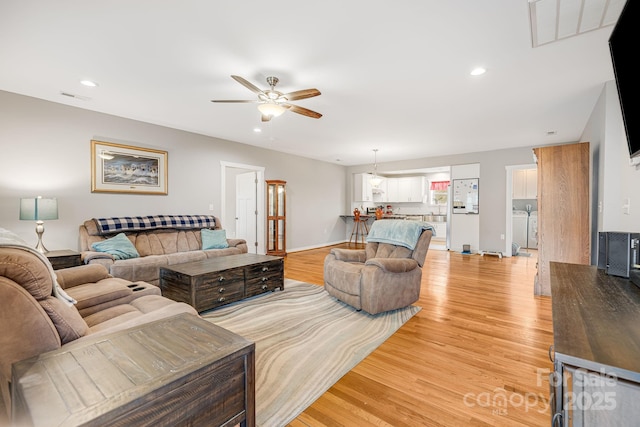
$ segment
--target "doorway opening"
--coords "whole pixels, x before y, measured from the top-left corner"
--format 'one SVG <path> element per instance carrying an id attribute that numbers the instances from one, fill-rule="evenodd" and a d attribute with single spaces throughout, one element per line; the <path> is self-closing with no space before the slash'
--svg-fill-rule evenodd
<path id="1" fill-rule="evenodd" d="M 515 165 L 506 167 L 506 223 L 505 253 L 509 256 L 515 255 L 530 256 L 537 253 L 537 164 L 528 164 L 526 165 Z"/>
<path id="2" fill-rule="evenodd" d="M 264 167 L 226 162 L 221 161 L 221 221 L 229 238 L 241 238 L 247 240 L 248 253 L 265 254 L 265 215 L 264 208 L 265 204 L 264 197 Z"/>

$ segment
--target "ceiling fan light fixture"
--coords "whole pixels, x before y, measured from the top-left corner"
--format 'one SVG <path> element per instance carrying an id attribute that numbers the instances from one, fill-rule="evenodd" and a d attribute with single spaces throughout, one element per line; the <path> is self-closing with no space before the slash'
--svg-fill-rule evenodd
<path id="1" fill-rule="evenodd" d="M 258 109 L 263 115 L 271 117 L 277 117 L 283 114 L 287 109 L 282 106 L 276 103 L 266 102 L 268 103 L 263 103 L 258 106 Z"/>

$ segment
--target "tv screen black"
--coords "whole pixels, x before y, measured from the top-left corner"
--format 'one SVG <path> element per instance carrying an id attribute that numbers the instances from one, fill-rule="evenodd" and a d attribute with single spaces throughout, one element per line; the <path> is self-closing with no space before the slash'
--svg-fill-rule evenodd
<path id="1" fill-rule="evenodd" d="M 639 51 L 638 42 L 640 38 L 640 18 L 639 14 L 640 8 L 640 0 L 627 0 L 609 39 L 609 45 L 617 89 L 620 102 L 630 158 L 640 157 L 640 124 L 639 107 L 640 99 L 636 89 L 638 82 L 637 78 L 639 74 L 636 65 Z"/>

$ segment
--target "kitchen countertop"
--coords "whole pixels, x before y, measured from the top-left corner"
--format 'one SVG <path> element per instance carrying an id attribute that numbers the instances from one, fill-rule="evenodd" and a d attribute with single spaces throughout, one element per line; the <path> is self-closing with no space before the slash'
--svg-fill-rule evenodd
<path id="1" fill-rule="evenodd" d="M 413 215 L 403 215 L 397 214 L 390 215 L 384 214 L 381 219 L 406 219 L 410 216 L 415 216 Z M 361 220 L 362 219 L 376 219 L 376 215 L 360 215 Z M 340 215 L 341 218 L 352 218 L 356 217 L 352 214 L 350 215 Z"/>

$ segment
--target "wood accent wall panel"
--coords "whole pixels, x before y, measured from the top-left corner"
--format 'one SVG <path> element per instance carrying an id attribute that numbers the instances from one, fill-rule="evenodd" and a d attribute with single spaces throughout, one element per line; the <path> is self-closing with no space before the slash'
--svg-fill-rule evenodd
<path id="1" fill-rule="evenodd" d="M 591 227 L 589 203 L 590 155 L 589 142 L 582 143 L 568 144 L 535 148 L 534 152 L 537 158 L 538 176 L 538 248 L 539 252 L 538 271 L 535 282 L 534 291 L 536 295 L 550 295 L 550 261 L 590 265 L 590 235 Z"/>

